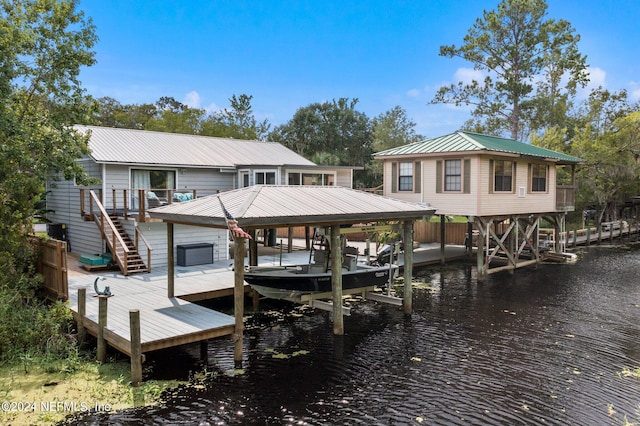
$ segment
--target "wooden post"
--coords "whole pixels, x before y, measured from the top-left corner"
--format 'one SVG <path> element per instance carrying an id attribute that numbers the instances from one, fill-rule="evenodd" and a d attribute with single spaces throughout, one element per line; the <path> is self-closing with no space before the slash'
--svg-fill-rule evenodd
<path id="1" fill-rule="evenodd" d="M 600 244 L 602 240 L 602 225 L 600 224 L 598 228 L 598 244 Z"/>
<path id="2" fill-rule="evenodd" d="M 589 246 L 590 244 L 591 237 L 591 233 L 590 226 L 587 226 L 586 231 L 586 245 Z"/>
<path id="3" fill-rule="evenodd" d="M 404 314 L 409 315 L 412 313 L 412 281 L 413 259 L 413 221 L 404 221 L 404 281 L 403 310 Z"/>
<path id="4" fill-rule="evenodd" d="M 441 238 L 440 247 L 440 264 L 445 264 L 445 223 L 446 219 L 445 215 L 441 215 L 440 218 L 440 240 Z"/>
<path id="5" fill-rule="evenodd" d="M 245 246 L 245 238 L 235 237 L 234 240 L 234 306 L 235 328 L 235 332 L 233 337 L 234 341 L 234 361 L 237 369 L 242 367 L 243 343 L 243 333 L 244 327 L 243 323 L 244 311 L 244 268 Z"/>
<path id="6" fill-rule="evenodd" d="M 175 281 L 174 258 L 174 223 L 167 223 L 167 256 L 168 278 L 168 286 L 167 290 L 168 298 L 173 298 L 175 294 Z"/>
<path id="7" fill-rule="evenodd" d="M 489 230 L 485 230 L 481 221 L 476 219 L 476 223 L 479 233 L 477 243 L 478 246 L 477 251 L 477 281 L 482 282 L 486 279 L 486 272 L 484 266 L 484 246 L 485 234 Z"/>
<path id="8" fill-rule="evenodd" d="M 258 266 L 258 244 L 256 238 L 256 230 L 255 229 L 248 231 L 252 238 L 248 241 L 249 249 L 249 266 Z"/>
<path id="9" fill-rule="evenodd" d="M 206 363 L 208 360 L 208 340 L 204 340 L 200 342 L 200 359 Z"/>
<path id="10" fill-rule="evenodd" d="M 574 228 L 573 235 L 573 247 L 575 248 L 577 245 L 577 228 Z"/>
<path id="11" fill-rule="evenodd" d="M 97 360 L 102 363 L 106 361 L 106 342 L 104 338 L 104 329 L 107 325 L 108 296 L 103 296 L 98 296 L 99 302 L 98 324 L 97 349 Z"/>
<path id="12" fill-rule="evenodd" d="M 471 222 L 467 222 L 467 230 L 466 249 L 467 255 L 471 255 L 472 253 L 473 241 L 472 242 L 473 232 L 473 225 Z"/>
<path id="13" fill-rule="evenodd" d="M 140 313 L 138 309 L 129 310 L 130 322 L 130 340 L 131 352 L 130 356 L 131 380 L 132 386 L 137 387 L 142 381 L 142 360 L 141 345 L 140 322 Z"/>
<path id="14" fill-rule="evenodd" d="M 287 252 L 290 253 L 292 252 L 293 240 L 293 229 L 292 227 L 288 227 L 288 247 Z"/>
<path id="15" fill-rule="evenodd" d="M 332 290 L 333 312 L 333 329 L 334 335 L 344 335 L 344 321 L 342 311 L 342 254 L 340 236 L 340 229 L 339 225 L 331 225 L 331 270 Z"/>
<path id="16" fill-rule="evenodd" d="M 78 334 L 78 339 L 79 345 L 83 343 L 86 337 L 86 329 L 84 325 L 84 319 L 86 315 L 86 287 L 78 288 L 78 314 L 79 318 L 77 322 Z"/>

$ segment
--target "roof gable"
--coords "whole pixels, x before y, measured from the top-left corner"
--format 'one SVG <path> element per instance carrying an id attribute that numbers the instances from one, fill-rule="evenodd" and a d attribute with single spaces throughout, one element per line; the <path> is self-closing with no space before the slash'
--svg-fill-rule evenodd
<path id="1" fill-rule="evenodd" d="M 510 139 L 468 132 L 459 131 L 448 135 L 417 142 L 375 153 L 373 157 L 407 156 L 424 155 L 442 153 L 473 152 L 483 151 L 509 153 L 529 157 L 534 157 L 566 164 L 583 163 L 582 159 L 565 154 Z"/>
<path id="2" fill-rule="evenodd" d="M 315 164 L 282 145 L 274 142 L 254 141 L 160 132 L 91 126 L 75 126 L 76 131 L 91 132 L 89 144 L 92 158 L 99 163 L 109 163 L 196 167 L 235 168 L 241 166 L 315 166 Z"/>

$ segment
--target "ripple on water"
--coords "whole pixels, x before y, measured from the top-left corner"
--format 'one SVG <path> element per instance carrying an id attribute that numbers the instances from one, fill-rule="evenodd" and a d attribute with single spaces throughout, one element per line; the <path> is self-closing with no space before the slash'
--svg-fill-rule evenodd
<path id="1" fill-rule="evenodd" d="M 630 421 L 639 421 L 640 381 L 618 376 L 623 368 L 640 368 L 639 336 L 640 312 L 640 280 L 637 276 L 640 254 L 637 250 L 593 247 L 580 253 L 581 260 L 575 265 L 548 265 L 491 276 L 484 284 L 476 284 L 473 266 L 423 269 L 415 274 L 427 284 L 414 290 L 414 313 L 407 318 L 395 307 L 369 302 L 353 308 L 353 315 L 345 319 L 345 336 L 333 336 L 329 313 L 315 311 L 293 319 L 283 316 L 264 317 L 247 331 L 242 375 L 233 376 L 233 347 L 226 339 L 209 342 L 208 374 L 198 383 L 203 386 L 182 389 L 162 406 L 107 415 L 86 416 L 77 424 L 167 424 L 350 424 L 623 424 L 625 416 Z"/>

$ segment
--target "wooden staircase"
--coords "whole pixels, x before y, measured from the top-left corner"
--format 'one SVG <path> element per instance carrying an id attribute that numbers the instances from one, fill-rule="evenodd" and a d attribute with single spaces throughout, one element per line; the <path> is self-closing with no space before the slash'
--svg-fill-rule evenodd
<path id="1" fill-rule="evenodd" d="M 127 254 L 120 244 L 116 244 L 116 247 L 112 247 L 112 242 L 114 241 L 112 228 L 106 226 L 104 232 L 106 241 L 110 251 L 115 258 L 122 259 L 122 261 L 118 262 L 124 275 L 143 272 L 150 272 L 139 253 L 137 247 L 124 228 L 117 216 L 110 215 L 111 222 L 113 223 L 115 229 L 128 250 Z"/>
<path id="2" fill-rule="evenodd" d="M 124 275 L 128 275 L 133 273 L 150 272 L 151 268 L 151 248 L 146 240 L 136 226 L 135 233 L 135 241 L 129 236 L 116 214 L 108 214 L 94 191 L 90 191 L 92 202 L 97 208 L 98 213 L 93 213 L 93 208 L 91 216 L 101 232 L 101 237 L 105 240 L 114 260 L 118 265 Z M 147 261 L 146 265 L 139 251 L 139 242 L 145 243 L 147 250 Z"/>

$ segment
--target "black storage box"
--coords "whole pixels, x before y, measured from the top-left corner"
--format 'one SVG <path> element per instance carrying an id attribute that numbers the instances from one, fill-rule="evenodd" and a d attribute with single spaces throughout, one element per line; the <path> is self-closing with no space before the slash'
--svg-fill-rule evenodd
<path id="1" fill-rule="evenodd" d="M 210 243 L 195 243 L 191 244 L 177 245 L 177 266 L 189 266 L 213 263 L 213 249 L 214 245 Z"/>

